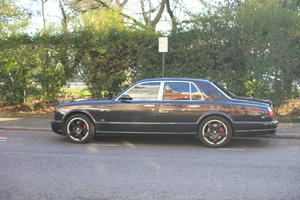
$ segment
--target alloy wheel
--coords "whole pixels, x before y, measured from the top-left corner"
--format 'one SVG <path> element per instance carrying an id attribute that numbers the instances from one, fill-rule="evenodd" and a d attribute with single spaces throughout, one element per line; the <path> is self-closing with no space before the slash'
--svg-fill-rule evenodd
<path id="1" fill-rule="evenodd" d="M 214 119 L 215 120 L 211 120 L 205 123 L 202 129 L 202 134 L 205 141 L 212 145 L 217 145 L 221 144 L 226 140 L 228 132 L 227 126 L 222 121 Z"/>
<path id="2" fill-rule="evenodd" d="M 81 118 L 73 118 L 68 122 L 67 129 L 67 133 L 71 139 L 75 140 L 76 141 L 80 141 L 85 140 L 89 133 L 89 125 L 87 121 L 85 119 Z"/>

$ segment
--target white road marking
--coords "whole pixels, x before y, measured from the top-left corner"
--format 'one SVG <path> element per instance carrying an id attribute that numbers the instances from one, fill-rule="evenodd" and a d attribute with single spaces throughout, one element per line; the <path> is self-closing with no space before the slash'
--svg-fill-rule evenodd
<path id="1" fill-rule="evenodd" d="M 116 147 L 120 145 L 115 144 L 105 144 L 102 146 L 107 147 Z"/>
<path id="2" fill-rule="evenodd" d="M 7 138 L 2 136 L 0 136 L 0 141 L 7 141 Z"/>
<path id="3" fill-rule="evenodd" d="M 244 151 L 247 149 L 235 148 L 220 148 L 217 150 L 230 151 Z"/>

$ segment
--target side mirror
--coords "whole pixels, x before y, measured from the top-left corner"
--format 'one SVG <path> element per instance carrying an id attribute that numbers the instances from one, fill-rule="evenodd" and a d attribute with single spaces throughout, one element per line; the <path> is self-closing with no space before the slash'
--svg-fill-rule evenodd
<path id="1" fill-rule="evenodd" d="M 132 100 L 132 98 L 127 94 L 122 94 L 119 98 L 118 100 L 121 101 L 125 101 Z"/>

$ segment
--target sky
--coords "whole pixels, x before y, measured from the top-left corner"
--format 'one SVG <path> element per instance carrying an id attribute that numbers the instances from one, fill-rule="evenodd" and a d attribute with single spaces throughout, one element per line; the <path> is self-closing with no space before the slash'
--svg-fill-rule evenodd
<path id="1" fill-rule="evenodd" d="M 41 0 L 16 0 L 18 5 L 24 8 L 33 13 L 30 26 L 29 27 L 28 32 L 32 34 L 39 30 L 43 28 L 43 20 L 41 14 Z M 61 16 L 59 8 L 58 0 L 48 0 L 45 4 L 46 23 L 48 24 L 50 23 L 59 24 Z M 125 9 L 124 12 L 129 15 L 141 21 L 143 20 L 138 18 L 142 15 L 136 14 L 141 12 L 139 0 L 129 0 Z M 199 0 L 183 0 L 184 6 L 188 10 L 192 12 L 199 12 L 202 7 Z M 157 26 L 157 30 L 162 31 L 166 31 L 171 28 L 170 23 L 167 22 L 167 17 L 166 15 L 162 17 L 160 22 Z M 186 19 L 184 12 L 179 12 L 181 13 L 176 13 L 176 16 L 181 19 Z M 153 4 L 157 4 L 158 0 L 152 0 Z"/>

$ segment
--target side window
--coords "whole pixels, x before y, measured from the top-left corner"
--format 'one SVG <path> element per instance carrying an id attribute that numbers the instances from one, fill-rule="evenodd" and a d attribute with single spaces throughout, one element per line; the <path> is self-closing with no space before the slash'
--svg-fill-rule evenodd
<path id="1" fill-rule="evenodd" d="M 185 82 L 165 82 L 164 87 L 163 100 L 190 100 L 190 92 L 189 83 Z"/>
<path id="2" fill-rule="evenodd" d="M 191 84 L 191 92 L 192 100 L 202 100 L 202 96 L 201 95 L 197 89 L 194 85 L 195 84 Z"/>
<path id="3" fill-rule="evenodd" d="M 157 100 L 158 95 L 160 86 L 160 82 L 148 82 L 150 83 L 145 83 L 137 85 L 129 90 L 124 94 L 128 94 L 132 99 L 133 100 Z"/>
<path id="4" fill-rule="evenodd" d="M 202 93 L 204 100 L 209 101 L 218 101 L 222 100 L 222 95 L 220 91 L 219 91 L 210 83 L 203 82 L 200 86 L 200 90 Z"/>

